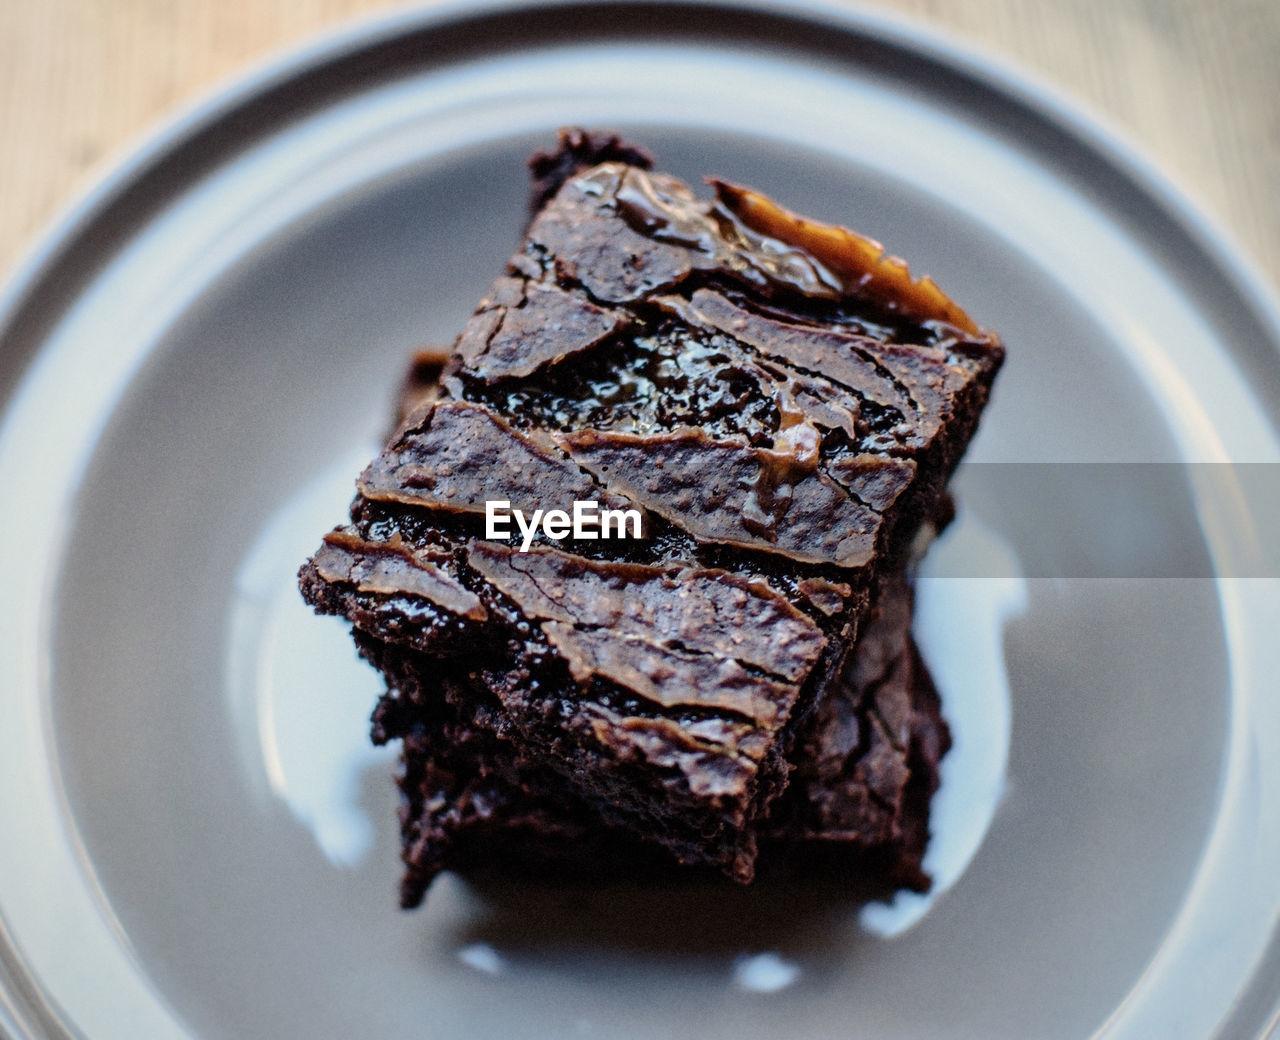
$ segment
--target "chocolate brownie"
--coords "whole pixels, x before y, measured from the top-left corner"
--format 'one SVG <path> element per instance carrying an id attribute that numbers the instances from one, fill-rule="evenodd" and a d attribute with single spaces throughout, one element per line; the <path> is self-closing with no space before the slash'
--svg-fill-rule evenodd
<path id="1" fill-rule="evenodd" d="M 331 533 L 299 575 L 303 593 L 316 609 L 351 619 L 361 648 L 426 721 L 442 713 L 510 748 L 516 759 L 549 771 L 594 814 L 692 864 L 708 864 L 747 882 L 790 774 L 799 736 L 840 682 L 880 577 L 900 572 L 921 521 L 934 512 L 979 416 L 1004 352 L 996 335 L 981 330 L 929 280 L 916 281 L 876 244 L 845 230 L 804 220 L 751 191 L 715 180 L 716 200 L 700 201 L 683 183 L 623 159 L 572 172 L 537 212 L 522 245 L 455 342 L 440 396 L 414 412 L 360 477 L 349 523 Z M 545 526 L 530 547 L 486 538 L 486 503 L 501 499 L 527 515 L 587 500 L 643 518 L 642 538 L 563 538 Z"/>

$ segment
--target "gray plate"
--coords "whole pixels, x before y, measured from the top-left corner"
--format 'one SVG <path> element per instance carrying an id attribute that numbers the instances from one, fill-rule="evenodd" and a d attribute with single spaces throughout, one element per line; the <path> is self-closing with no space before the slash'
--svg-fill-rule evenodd
<path id="1" fill-rule="evenodd" d="M 1277 584 L 1243 559 L 1252 537 L 1224 462 L 1280 461 L 1280 335 L 1274 306 L 1208 227 L 1123 147 L 1039 90 L 912 28 L 839 8 L 612 4 L 450 9 L 378 22 L 284 61 L 183 118 L 94 192 L 61 224 L 11 287 L 0 314 L 0 485 L 6 489 L 0 664 L 0 1024 L 16 1036 L 163 1037 L 1080 1037 L 1258 1037 L 1274 1016 L 1280 967 L 1280 728 Z M 601 888 L 477 890 L 446 877 L 419 914 L 397 912 L 393 763 L 365 749 L 364 719 L 378 688 L 353 659 L 340 626 L 308 616 L 291 588 L 293 571 L 321 532 L 341 517 L 353 474 L 376 440 L 408 350 L 452 337 L 514 244 L 525 206 L 524 156 L 566 123 L 617 126 L 652 147 L 665 167 L 694 180 L 712 171 L 881 238 L 1005 335 L 1011 356 L 970 459 L 984 463 L 1207 463 L 1189 476 L 1192 543 L 1165 552 L 1163 577 L 1086 577 L 1098 543 L 1120 556 L 1149 547 L 1161 529 L 1157 510 L 1102 512 L 1083 521 L 1009 480 L 971 480 L 955 531 L 933 552 L 921 592 L 921 636 L 958 732 L 938 808 L 934 898 L 860 909 L 840 891 Z"/>

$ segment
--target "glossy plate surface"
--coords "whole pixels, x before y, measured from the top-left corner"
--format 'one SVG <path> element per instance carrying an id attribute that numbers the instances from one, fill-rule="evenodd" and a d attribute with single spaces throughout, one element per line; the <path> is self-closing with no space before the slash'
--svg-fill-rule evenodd
<path id="1" fill-rule="evenodd" d="M 13 284 L 0 312 L 0 469 L 6 573 L 0 607 L 0 1025 L 19 1036 L 288 1037 L 1258 1037 L 1270 1027 L 1280 987 L 1280 723 L 1277 583 L 1250 554 L 1267 532 L 1235 505 L 1232 463 L 1280 462 L 1280 337 L 1273 303 L 1203 222 L 1122 146 L 1034 88 L 908 26 L 837 8 L 614 3 L 582 6 L 471 5 L 369 24 L 284 61 L 190 114 L 151 143 L 70 215 Z M 920 635 L 958 736 L 938 805 L 934 898 L 861 909 L 836 891 L 788 888 L 473 888 L 447 876 L 416 915 L 397 912 L 394 761 L 365 746 L 365 718 L 378 691 L 337 623 L 310 617 L 292 589 L 293 571 L 344 510 L 354 475 L 375 446 L 410 350 L 451 339 L 515 244 L 526 207 L 525 156 L 566 124 L 620 128 L 693 183 L 710 172 L 767 192 L 795 210 L 864 230 L 929 274 L 1009 344 L 1009 360 L 962 479 L 960 516 L 921 578 Z M 1145 558 L 1165 530 L 1158 510 L 1070 510 L 1021 484 L 1015 463 L 1038 475 L 1068 462 L 1186 469 L 1192 532 L 1145 570 L 1096 562 Z"/>

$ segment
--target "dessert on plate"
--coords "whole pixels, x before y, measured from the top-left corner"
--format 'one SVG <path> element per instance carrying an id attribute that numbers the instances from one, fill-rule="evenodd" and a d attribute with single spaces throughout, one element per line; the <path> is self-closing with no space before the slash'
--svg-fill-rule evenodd
<path id="1" fill-rule="evenodd" d="M 515 848 L 527 860 L 562 861 L 555 844 L 599 844 L 599 854 L 710 868 L 747 883 L 758 865 L 806 843 L 844 847 L 917 888 L 929 797 L 946 737 L 930 682 L 910 644 L 907 569 L 917 546 L 947 516 L 946 482 L 974 431 L 1004 350 L 928 279 L 917 280 L 870 239 L 796 216 L 756 192 L 716 180 L 711 201 L 651 167 L 647 154 L 616 139 L 566 131 L 558 151 L 534 157 L 535 211 L 522 244 L 454 342 L 437 387 L 419 378 L 417 402 L 359 478 L 348 522 L 329 533 L 299 574 L 303 595 L 319 611 L 349 618 L 361 653 L 383 672 L 390 688 L 375 717 L 375 738 L 404 740 L 405 901 L 414 903 L 435 872 Z"/>

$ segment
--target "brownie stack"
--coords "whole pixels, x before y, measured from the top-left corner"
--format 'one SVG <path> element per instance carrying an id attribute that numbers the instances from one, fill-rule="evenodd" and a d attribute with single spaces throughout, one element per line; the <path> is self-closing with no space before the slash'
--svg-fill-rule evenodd
<path id="1" fill-rule="evenodd" d="M 456 340 L 437 388 L 428 362 L 417 365 L 405 398 L 413 404 L 385 448 L 360 477 L 348 524 L 333 531 L 299 574 L 303 594 L 318 611 L 348 617 L 361 653 L 382 672 L 389 686 L 374 715 L 375 741 L 402 740 L 403 904 L 416 905 L 441 869 L 551 873 L 704 869 L 748 883 L 760 868 L 817 864 L 919 889 L 929 803 L 948 738 L 933 687 L 910 640 L 912 554 L 947 517 L 946 482 L 973 432 L 1004 351 L 928 280 L 918 281 L 869 239 L 794 216 L 758 194 L 718 181 L 709 203 L 620 140 L 566 131 L 558 151 L 533 157 L 536 211 L 522 245 Z M 499 501 L 527 515 L 589 501 L 642 516 L 641 537 L 582 537 L 486 538 L 486 503 Z"/>

